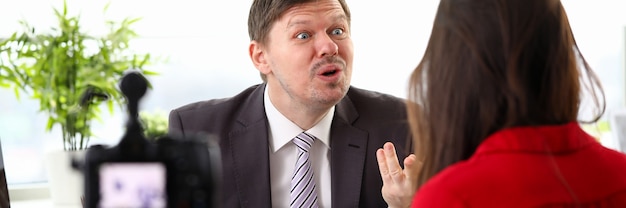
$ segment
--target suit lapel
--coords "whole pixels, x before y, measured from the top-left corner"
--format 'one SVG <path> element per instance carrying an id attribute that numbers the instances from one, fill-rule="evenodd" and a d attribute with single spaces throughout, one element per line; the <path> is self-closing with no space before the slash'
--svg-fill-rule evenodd
<path id="1" fill-rule="evenodd" d="M 367 147 L 368 133 L 352 126 L 352 124 L 358 117 L 358 113 L 349 98 L 345 97 L 336 107 L 336 111 L 331 128 L 331 169 L 332 207 L 358 207 L 358 204 L 361 191 L 361 187 Z"/>
<path id="2" fill-rule="evenodd" d="M 234 171 L 236 184 L 240 202 L 242 207 L 271 207 L 271 198 L 269 160 L 269 145 L 268 138 L 267 121 L 263 104 L 263 94 L 265 85 L 260 85 L 249 97 L 242 106 L 242 111 L 236 120 L 241 124 L 241 128 L 235 129 L 229 134 L 228 139 L 232 153 Z"/>

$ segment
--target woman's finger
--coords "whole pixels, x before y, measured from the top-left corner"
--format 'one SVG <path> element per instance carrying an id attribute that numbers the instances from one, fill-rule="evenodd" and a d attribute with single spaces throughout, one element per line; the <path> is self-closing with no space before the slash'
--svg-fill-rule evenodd
<path id="1" fill-rule="evenodd" d="M 392 180 L 389 174 L 389 171 L 387 166 L 386 161 L 385 151 L 381 148 L 377 150 L 376 155 L 378 163 L 379 169 L 383 182 L 383 183 L 388 184 L 392 182 Z"/>
<path id="2" fill-rule="evenodd" d="M 399 163 L 394 145 L 390 142 L 386 142 L 383 147 L 385 154 L 384 154 L 386 159 L 386 163 L 389 174 L 394 182 L 401 183 L 403 179 L 403 175 L 402 171 L 403 171 Z"/>
<path id="3" fill-rule="evenodd" d="M 411 184 L 416 184 L 417 182 L 417 177 L 422 167 L 422 162 L 417 160 L 417 159 L 416 155 L 412 154 L 411 154 L 405 158 L 404 163 L 404 173 L 406 180 L 409 180 Z"/>

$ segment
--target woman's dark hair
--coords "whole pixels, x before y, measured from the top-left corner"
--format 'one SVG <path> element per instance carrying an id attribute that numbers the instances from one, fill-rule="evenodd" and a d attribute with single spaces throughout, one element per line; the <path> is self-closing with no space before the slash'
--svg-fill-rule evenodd
<path id="1" fill-rule="evenodd" d="M 515 126 L 556 125 L 577 121 L 583 86 L 587 89 L 599 110 L 593 121 L 597 121 L 604 112 L 604 95 L 598 79 L 581 54 L 574 39 L 565 11 L 559 0 L 442 0 L 439 5 L 429 42 L 423 58 L 410 77 L 408 107 L 409 118 L 417 155 L 424 163 L 418 182 L 420 186 L 428 179 L 449 165 L 469 158 L 483 140 L 496 131 Z M 598 97 L 598 92 L 602 95 L 602 103 Z"/>

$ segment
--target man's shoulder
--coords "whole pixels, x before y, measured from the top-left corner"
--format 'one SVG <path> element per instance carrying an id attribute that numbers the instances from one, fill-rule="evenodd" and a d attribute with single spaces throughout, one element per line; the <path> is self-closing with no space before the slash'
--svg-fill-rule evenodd
<path id="1" fill-rule="evenodd" d="M 363 89 L 357 87 L 351 86 L 346 96 L 355 104 L 360 104 L 385 105 L 405 105 L 405 99 L 397 97 L 393 95 L 375 91 Z"/>
<path id="2" fill-rule="evenodd" d="M 174 109 L 172 110 L 179 113 L 190 114 L 194 114 L 202 112 L 204 113 L 212 111 L 218 112 L 230 109 L 242 104 L 246 100 L 252 95 L 254 91 L 258 89 L 263 87 L 263 84 L 258 84 L 250 87 L 244 90 L 235 96 L 223 98 L 219 98 L 200 101 L 187 104 Z"/>
<path id="3" fill-rule="evenodd" d="M 341 114 L 346 113 L 345 116 L 350 118 L 350 115 L 359 115 L 360 120 L 367 121 L 374 119 L 377 121 L 386 121 L 391 120 L 395 121 L 399 119 L 403 121 L 406 117 L 406 103 L 404 99 L 388 94 L 380 92 L 362 89 L 351 86 L 351 87 L 346 96 L 337 106 L 338 107 L 337 111 Z"/>

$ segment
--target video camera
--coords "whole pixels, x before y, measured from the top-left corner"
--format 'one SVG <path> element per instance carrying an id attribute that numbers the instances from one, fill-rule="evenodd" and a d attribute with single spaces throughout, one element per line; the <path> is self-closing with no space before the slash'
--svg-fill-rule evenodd
<path id="1" fill-rule="evenodd" d="M 83 164 L 77 166 L 84 174 L 84 207 L 100 207 L 104 208 L 113 207 L 164 207 L 177 208 L 190 207 L 218 207 L 218 189 L 221 170 L 219 147 L 215 139 L 208 135 L 188 135 L 184 137 L 170 134 L 155 140 L 148 140 L 143 134 L 142 126 L 138 117 L 138 103 L 147 90 L 147 80 L 138 71 L 132 71 L 125 74 L 120 84 L 121 90 L 128 102 L 128 119 L 125 134 L 116 146 L 95 145 L 88 147 Z"/>

